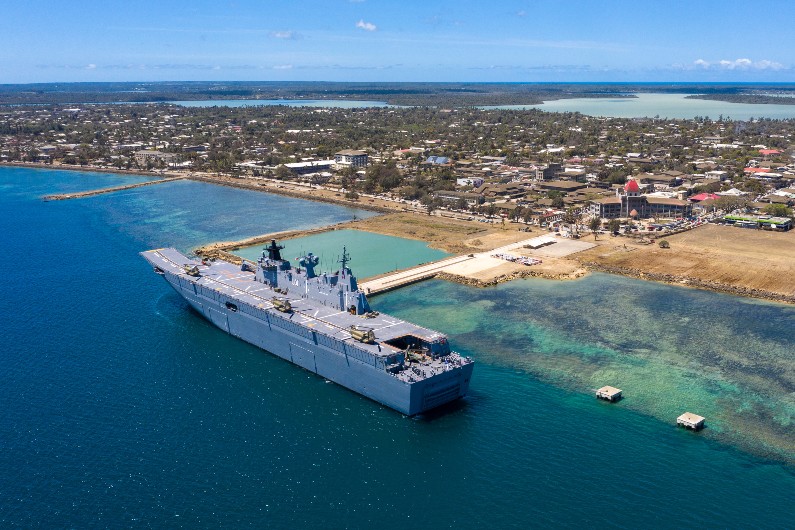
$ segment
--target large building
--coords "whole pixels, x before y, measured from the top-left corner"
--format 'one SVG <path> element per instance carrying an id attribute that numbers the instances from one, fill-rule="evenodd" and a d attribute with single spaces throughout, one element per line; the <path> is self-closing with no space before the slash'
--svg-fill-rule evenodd
<path id="1" fill-rule="evenodd" d="M 145 166 L 149 163 L 156 165 L 160 162 L 166 165 L 172 165 L 177 162 L 177 158 L 175 154 L 171 153 L 166 153 L 154 150 L 140 150 L 135 152 L 134 157 L 139 166 Z"/>
<path id="2" fill-rule="evenodd" d="M 355 167 L 367 167 L 368 163 L 368 156 L 366 152 L 357 150 L 345 150 L 335 153 L 335 163 L 339 165 L 347 165 Z"/>
<path id="3" fill-rule="evenodd" d="M 642 218 L 673 218 L 690 216 L 692 212 L 692 205 L 686 201 L 675 199 L 642 195 L 638 183 L 634 178 L 630 178 L 622 190 L 617 190 L 616 196 L 592 200 L 590 204 L 591 214 L 603 218 L 627 218 L 631 217 Z"/>

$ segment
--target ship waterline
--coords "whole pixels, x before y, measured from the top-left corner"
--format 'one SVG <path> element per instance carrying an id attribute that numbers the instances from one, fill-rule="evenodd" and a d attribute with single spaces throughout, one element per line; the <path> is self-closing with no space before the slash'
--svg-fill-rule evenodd
<path id="1" fill-rule="evenodd" d="M 207 262 L 190 259 L 175 249 L 162 249 L 143 252 L 143 256 L 194 309 L 212 323 L 228 333 L 358 393 L 409 416 L 422 413 L 462 397 L 467 393 L 473 368 L 473 361 L 450 350 L 446 336 L 370 309 L 365 293 L 359 289 L 356 279 L 346 265 L 345 251 L 340 269 L 334 274 L 315 274 L 317 258 L 310 254 L 301 259 L 302 267 L 294 268 L 278 254 L 281 248 L 274 241 L 256 264 L 245 261 L 241 267 L 222 261 Z"/>

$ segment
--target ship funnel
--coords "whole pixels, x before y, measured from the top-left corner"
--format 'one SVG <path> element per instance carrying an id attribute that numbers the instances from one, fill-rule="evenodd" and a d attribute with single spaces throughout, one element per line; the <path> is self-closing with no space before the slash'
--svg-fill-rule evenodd
<path id="1" fill-rule="evenodd" d="M 268 253 L 268 259 L 275 261 L 280 261 L 283 260 L 279 251 L 285 247 L 281 245 L 277 245 L 276 240 L 272 239 L 270 246 L 264 248 Z"/>

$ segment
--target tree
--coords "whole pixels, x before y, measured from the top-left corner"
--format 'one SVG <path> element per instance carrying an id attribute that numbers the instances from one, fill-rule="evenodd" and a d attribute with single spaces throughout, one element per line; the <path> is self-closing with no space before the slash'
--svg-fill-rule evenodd
<path id="1" fill-rule="evenodd" d="M 284 165 L 279 165 L 276 169 L 275 173 L 275 177 L 279 180 L 286 180 L 294 177 L 295 175 L 293 171 Z"/>
<path id="2" fill-rule="evenodd" d="M 594 236 L 594 240 L 596 240 L 598 231 L 601 228 L 602 220 L 600 217 L 596 216 L 591 219 L 589 223 L 589 227 L 592 232 Z"/>
<path id="3" fill-rule="evenodd" d="M 772 203 L 767 205 L 763 208 L 763 212 L 770 215 L 778 217 L 793 217 L 793 209 L 783 204 Z"/>
<path id="4" fill-rule="evenodd" d="M 579 234 L 578 227 L 581 221 L 582 217 L 582 213 L 579 208 L 571 207 L 567 209 L 562 218 L 562 221 L 567 224 L 568 224 L 572 232 L 577 235 Z"/>
<path id="5" fill-rule="evenodd" d="M 395 162 L 390 160 L 386 162 L 371 165 L 366 171 L 365 190 L 371 192 L 378 190 L 388 191 L 400 185 L 403 178 L 398 169 Z"/>
<path id="6" fill-rule="evenodd" d="M 659 241 L 659 247 L 663 249 L 669 249 L 670 247 L 670 243 L 666 240 L 664 239 Z"/>
<path id="7" fill-rule="evenodd" d="M 620 221 L 617 219 L 611 219 L 608 223 L 608 231 L 609 231 L 614 234 L 618 234 L 620 229 Z"/>
<path id="8" fill-rule="evenodd" d="M 727 212 L 731 212 L 740 209 L 745 209 L 749 205 L 750 201 L 748 198 L 740 196 L 735 196 L 725 195 L 727 196 L 722 196 L 715 200 L 714 205 L 717 208 Z"/>

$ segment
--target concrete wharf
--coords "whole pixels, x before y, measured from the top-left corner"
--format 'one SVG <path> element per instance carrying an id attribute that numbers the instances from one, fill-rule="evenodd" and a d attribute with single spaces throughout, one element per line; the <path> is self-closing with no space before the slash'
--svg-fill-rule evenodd
<path id="1" fill-rule="evenodd" d="M 443 272 L 465 276 L 470 274 L 505 264 L 504 260 L 492 257 L 492 255 L 514 250 L 535 242 L 536 238 L 532 238 L 500 247 L 484 252 L 447 258 L 360 282 L 359 286 L 369 295 L 385 292 L 407 285 L 431 278 Z"/>
<path id="2" fill-rule="evenodd" d="M 47 201 L 67 200 L 87 197 L 120 191 L 158 184 L 185 179 L 184 176 L 159 179 L 139 183 L 103 188 L 72 193 L 47 195 L 41 198 Z"/>

